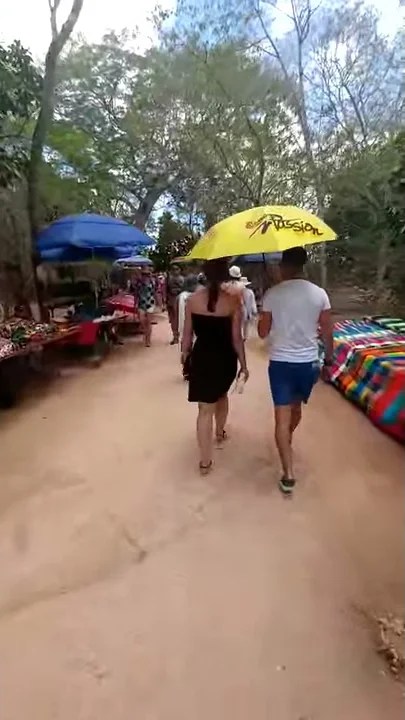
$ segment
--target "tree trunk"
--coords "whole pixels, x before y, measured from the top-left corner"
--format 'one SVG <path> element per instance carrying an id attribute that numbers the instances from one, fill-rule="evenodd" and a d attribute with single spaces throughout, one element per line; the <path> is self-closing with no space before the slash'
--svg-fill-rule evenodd
<path id="1" fill-rule="evenodd" d="M 58 34 L 56 24 L 56 12 L 60 2 L 55 2 L 51 7 L 51 17 L 52 39 L 46 57 L 41 107 L 35 127 L 32 139 L 30 159 L 28 173 L 28 209 L 31 233 L 32 249 L 31 253 L 34 277 L 36 300 L 40 305 L 39 288 L 36 272 L 37 259 L 35 243 L 36 235 L 41 223 L 40 202 L 40 189 L 41 167 L 43 159 L 43 150 L 48 130 L 53 118 L 55 81 L 56 69 L 58 58 L 65 44 L 70 36 L 82 9 L 83 0 L 74 0 L 69 15 Z"/>
<path id="2" fill-rule="evenodd" d="M 40 178 L 43 150 L 47 133 L 53 117 L 55 80 L 57 62 L 61 52 L 72 32 L 80 14 L 84 0 L 73 0 L 70 13 L 58 34 L 56 27 L 56 13 L 59 3 L 55 3 L 51 8 L 51 16 L 52 38 L 46 57 L 41 107 L 35 127 L 32 139 L 28 178 L 28 206 L 33 242 L 40 223 Z"/>
<path id="3" fill-rule="evenodd" d="M 300 51 L 299 58 L 299 98 L 298 115 L 303 136 L 306 156 L 308 164 L 312 171 L 314 187 L 317 203 L 317 215 L 322 218 L 324 213 L 324 202 L 325 196 L 322 190 L 322 184 L 320 178 L 319 168 L 314 156 L 312 138 L 308 120 L 305 91 L 304 82 L 304 73 L 302 63 L 302 55 Z M 327 288 L 327 257 L 325 245 L 323 242 L 320 247 L 320 283 L 323 288 Z M 301 45 L 299 46 L 302 51 Z"/>
<path id="4" fill-rule="evenodd" d="M 44 81 L 42 101 L 41 107 L 35 127 L 32 139 L 30 160 L 28 176 L 28 207 L 31 230 L 33 241 L 41 223 L 40 204 L 40 180 L 43 150 L 47 132 L 53 116 L 53 99 L 55 75 L 57 56 L 57 49 L 52 42 L 46 57 Z"/>
<path id="5" fill-rule="evenodd" d="M 386 278 L 390 265 L 390 256 L 389 258 L 391 239 L 389 233 L 385 232 L 381 239 L 378 250 L 376 274 L 376 283 L 375 287 L 376 293 L 376 299 L 375 304 L 376 312 L 381 313 L 384 309 L 384 305 L 386 300 L 385 293 L 386 288 L 385 283 Z"/>
<path id="6" fill-rule="evenodd" d="M 204 231 L 206 232 L 213 226 L 217 223 L 217 216 L 216 212 L 208 211 L 205 213 L 204 224 Z"/>
<path id="7" fill-rule="evenodd" d="M 147 189 L 145 197 L 140 201 L 139 206 L 134 215 L 133 221 L 135 226 L 139 229 L 143 231 L 153 209 L 156 203 L 164 192 L 165 188 L 161 185 L 157 185 Z"/>

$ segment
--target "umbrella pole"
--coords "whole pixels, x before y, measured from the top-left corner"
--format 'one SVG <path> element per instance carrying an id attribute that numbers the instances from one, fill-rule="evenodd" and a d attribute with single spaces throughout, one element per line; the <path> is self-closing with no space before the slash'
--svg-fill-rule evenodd
<path id="1" fill-rule="evenodd" d="M 99 305 L 98 285 L 98 279 L 94 284 L 95 304 L 97 309 Z M 92 260 L 94 263 L 95 259 L 95 252 L 93 247 L 92 252 Z"/>
<path id="2" fill-rule="evenodd" d="M 262 253 L 263 271 L 263 279 L 262 296 L 262 300 L 266 289 L 267 273 L 266 258 L 265 253 Z"/>

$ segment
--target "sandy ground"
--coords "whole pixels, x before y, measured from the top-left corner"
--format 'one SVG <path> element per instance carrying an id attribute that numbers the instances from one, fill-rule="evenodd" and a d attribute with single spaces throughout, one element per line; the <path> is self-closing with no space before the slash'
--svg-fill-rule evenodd
<path id="1" fill-rule="evenodd" d="M 381 612 L 401 612 L 403 592 L 403 450 L 383 435 L 332 389 L 319 384 L 297 437 L 296 456 L 300 484 L 293 499 L 283 499 L 276 488 L 279 470 L 272 440 L 272 413 L 267 386 L 265 357 L 253 340 L 250 352 L 251 379 L 243 396 L 233 396 L 229 444 L 216 455 L 215 471 L 206 479 L 197 475 L 194 436 L 195 408 L 187 404 L 176 349 L 168 346 L 168 328 L 164 322 L 155 329 L 155 346 L 146 351 L 137 340 L 115 351 L 100 369 L 79 369 L 66 374 L 43 393 L 22 402 L 17 409 L 0 417 L 1 468 L 0 495 L 0 720 L 343 720 L 399 720 L 403 713 L 402 687 L 392 679 L 374 648 L 369 616 Z"/>

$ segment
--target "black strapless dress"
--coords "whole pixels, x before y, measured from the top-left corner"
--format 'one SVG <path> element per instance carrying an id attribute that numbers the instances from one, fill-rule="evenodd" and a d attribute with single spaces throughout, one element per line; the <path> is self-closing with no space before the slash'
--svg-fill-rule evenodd
<path id="1" fill-rule="evenodd" d="M 237 356 L 233 347 L 232 334 L 232 318 L 228 316 L 212 316 L 192 313 L 192 320 L 193 331 L 196 338 L 192 349 L 189 361 L 189 391 L 188 398 L 189 402 L 215 403 L 228 392 L 237 375 Z"/>

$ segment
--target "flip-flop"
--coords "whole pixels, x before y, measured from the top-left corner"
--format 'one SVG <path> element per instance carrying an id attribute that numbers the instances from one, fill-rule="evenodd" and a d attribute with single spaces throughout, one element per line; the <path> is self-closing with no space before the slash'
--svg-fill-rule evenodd
<path id="1" fill-rule="evenodd" d="M 208 465 L 204 465 L 204 464 L 200 462 L 199 465 L 199 470 L 201 475 L 204 476 L 208 475 L 210 473 L 213 464 L 211 459 Z"/>

